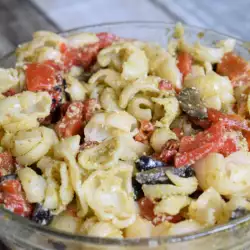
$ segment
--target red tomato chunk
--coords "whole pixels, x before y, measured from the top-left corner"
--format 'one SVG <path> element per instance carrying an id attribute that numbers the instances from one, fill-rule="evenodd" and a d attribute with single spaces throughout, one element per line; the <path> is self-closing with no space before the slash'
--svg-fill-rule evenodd
<path id="1" fill-rule="evenodd" d="M 173 87 L 172 83 L 166 80 L 161 80 L 159 83 L 159 89 L 162 90 L 172 90 L 173 88 Z"/>
<path id="2" fill-rule="evenodd" d="M 139 133 L 133 138 L 137 141 L 147 144 L 154 130 L 154 126 L 151 122 L 144 120 L 140 122 L 140 126 Z"/>
<path id="3" fill-rule="evenodd" d="M 12 156 L 9 152 L 2 152 L 4 153 L 0 153 L 0 177 L 13 173 L 15 168 L 14 160 Z"/>
<path id="4" fill-rule="evenodd" d="M 83 118 L 85 122 L 89 121 L 93 115 L 95 111 L 95 110 L 99 108 L 99 106 L 96 99 L 92 98 L 93 99 L 88 99 L 83 102 L 84 106 L 83 107 Z"/>
<path id="5" fill-rule="evenodd" d="M 195 137 L 189 136 L 185 136 L 181 139 L 180 144 L 179 152 L 180 153 L 176 154 L 175 161 L 175 165 L 176 167 L 180 167 L 186 165 L 192 164 L 196 161 L 206 156 L 210 153 L 219 151 L 223 145 L 224 141 L 225 126 L 223 122 L 219 121 L 208 129 L 206 131 L 198 133 Z"/>
<path id="6" fill-rule="evenodd" d="M 250 66 L 248 62 L 246 61 L 241 57 L 237 55 L 232 52 L 229 52 L 224 55 L 221 62 L 217 64 L 217 73 L 224 76 L 228 76 L 231 81 L 233 86 L 235 87 L 236 86 L 243 85 L 249 82 L 250 80 Z"/>
<path id="7" fill-rule="evenodd" d="M 178 214 L 173 216 L 167 214 L 157 215 L 154 214 L 154 203 L 149 199 L 145 197 L 142 197 L 138 202 L 141 217 L 142 217 L 152 222 L 154 224 L 152 225 L 157 225 L 165 221 L 170 221 L 168 222 L 176 223 L 182 220 L 183 220 L 183 218 L 182 216 Z"/>
<path id="8" fill-rule="evenodd" d="M 56 76 L 57 74 L 56 69 L 52 66 L 48 64 L 44 63 L 32 63 L 27 65 L 26 74 L 26 84 L 27 90 L 37 92 L 35 91 L 50 90 L 56 85 Z"/>
<path id="9" fill-rule="evenodd" d="M 89 44 L 82 48 L 67 48 L 66 44 L 61 44 L 60 49 L 61 53 L 63 53 L 63 58 L 65 70 L 69 70 L 72 66 L 81 66 L 85 69 L 89 69 L 89 67 L 95 63 L 97 56 L 98 52 L 102 49 L 110 45 L 115 41 L 119 40 L 120 39 L 116 36 L 112 34 L 104 32 L 100 33 L 98 33 L 97 36 L 99 38 L 99 42 Z"/>
<path id="10" fill-rule="evenodd" d="M 223 146 L 219 151 L 219 153 L 223 154 L 226 157 L 233 153 L 234 152 L 238 151 L 237 143 L 235 139 L 231 138 L 228 138 L 224 141 Z"/>
<path id="11" fill-rule="evenodd" d="M 159 159 L 164 162 L 168 163 L 168 162 L 173 160 L 174 156 L 177 154 L 179 147 L 179 141 L 171 139 L 162 147 L 162 150 L 158 158 Z"/>
<path id="12" fill-rule="evenodd" d="M 1 202 L 3 203 L 4 207 L 5 208 L 19 215 L 24 217 L 28 217 L 31 215 L 32 211 L 32 205 L 28 203 L 22 190 L 22 188 L 21 184 L 19 180 L 5 180 L 7 181 L 3 181 L 0 185 L 0 189 L 2 201 Z"/>
<path id="13" fill-rule="evenodd" d="M 209 110 L 208 108 L 208 120 L 209 120 L 214 123 L 218 122 L 219 121 L 223 121 L 223 122 L 227 128 L 236 130 L 249 131 L 250 131 L 247 120 L 245 120 L 241 117 L 239 115 L 233 114 L 224 114 L 219 111 L 215 109 L 210 108 Z"/>
<path id="14" fill-rule="evenodd" d="M 192 64 L 192 58 L 190 54 L 186 52 L 179 52 L 177 59 L 178 63 L 177 62 L 177 67 L 178 67 L 183 76 L 183 80 L 190 72 L 191 74 Z"/>
<path id="15" fill-rule="evenodd" d="M 84 104 L 81 102 L 72 102 L 68 107 L 64 117 L 56 124 L 55 129 L 59 137 L 63 137 L 63 138 L 75 135 L 80 133 L 82 128 L 83 122 L 83 116 Z"/>
<path id="16" fill-rule="evenodd" d="M 6 97 L 12 96 L 16 94 L 16 91 L 15 90 L 11 88 L 12 89 L 10 89 L 3 93 L 2 94 Z"/>

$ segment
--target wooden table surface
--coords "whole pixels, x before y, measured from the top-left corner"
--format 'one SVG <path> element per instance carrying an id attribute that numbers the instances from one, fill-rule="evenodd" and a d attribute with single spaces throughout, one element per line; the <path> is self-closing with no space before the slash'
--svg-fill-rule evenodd
<path id="1" fill-rule="evenodd" d="M 222 0 L 218 1 L 196 0 L 99 0 L 0 0 L 0 57 L 14 49 L 19 44 L 30 39 L 33 31 L 44 29 L 58 32 L 77 27 L 87 25 L 105 22 L 135 20 L 144 20 L 172 22 L 181 21 L 185 23 L 202 27 L 214 29 L 246 40 L 250 40 L 250 15 L 248 14 L 250 7 L 250 0 Z M 0 242 L 0 250 L 6 249 Z"/>

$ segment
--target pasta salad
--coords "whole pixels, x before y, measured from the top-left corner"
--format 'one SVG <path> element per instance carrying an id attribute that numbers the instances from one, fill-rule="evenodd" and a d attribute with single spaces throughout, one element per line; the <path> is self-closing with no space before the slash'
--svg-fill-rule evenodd
<path id="1" fill-rule="evenodd" d="M 42 225 L 75 234 L 103 237 L 122 238 L 178 235 L 193 232 L 227 222 L 247 214 L 250 208 L 250 64 L 234 52 L 236 40 L 228 39 L 216 42 L 215 47 L 206 47 L 198 41 L 189 45 L 184 39 L 184 30 L 181 24 L 177 24 L 174 35 L 165 48 L 155 44 L 133 39 L 125 39 L 106 32 L 73 34 L 66 37 L 47 31 L 35 32 L 31 41 L 21 45 L 16 49 L 16 64 L 14 68 L 0 69 L 0 203 L 2 207 Z"/>

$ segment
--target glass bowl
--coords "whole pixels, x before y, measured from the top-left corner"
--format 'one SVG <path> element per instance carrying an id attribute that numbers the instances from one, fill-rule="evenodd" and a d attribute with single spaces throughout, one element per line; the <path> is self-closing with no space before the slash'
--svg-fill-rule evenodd
<path id="1" fill-rule="evenodd" d="M 156 250 L 165 249 L 172 250 L 183 249 L 202 250 L 245 249 L 250 249 L 250 214 L 223 225 L 216 226 L 212 228 L 194 233 L 170 237 L 143 238 L 127 239 L 111 239 L 78 235 L 74 235 L 60 231 L 50 229 L 39 225 L 22 217 L 16 215 L 0 207 L 0 237 L 6 245 L 13 249 L 18 250 L 22 249 L 29 250 L 86 250 L 95 250 L 99 249 L 104 250 L 121 250 L 125 249 L 127 250 L 152 249 Z M 169 24 L 161 22 L 124 22 L 122 23 L 110 23 L 88 26 L 68 31 L 61 35 L 65 35 L 84 31 L 87 32 L 100 32 L 104 31 L 114 33 L 122 37 L 133 38 L 152 42 L 156 42 L 166 47 L 168 39 L 172 36 L 175 24 Z M 215 41 L 228 38 L 229 37 L 211 30 L 205 30 L 197 27 L 185 26 L 185 39 L 189 42 L 193 42 L 200 39 L 203 44 L 209 45 L 213 45 Z M 248 60 L 250 60 L 250 55 L 248 49 L 244 47 L 244 41 L 237 40 L 236 52 Z M 10 67 L 14 65 L 15 59 L 14 53 L 11 53 L 0 60 L 0 67 Z"/>

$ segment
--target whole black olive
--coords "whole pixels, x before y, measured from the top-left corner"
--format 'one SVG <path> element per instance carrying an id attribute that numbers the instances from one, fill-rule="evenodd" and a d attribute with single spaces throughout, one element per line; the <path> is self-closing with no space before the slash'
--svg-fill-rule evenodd
<path id="1" fill-rule="evenodd" d="M 17 174 L 7 174 L 9 175 L 1 176 L 0 179 L 0 184 L 5 181 L 9 180 L 13 180 L 17 179 Z"/>
<path id="2" fill-rule="evenodd" d="M 136 168 L 140 171 L 144 171 L 155 168 L 166 166 L 166 163 L 162 162 L 163 161 L 156 160 L 149 156 L 142 156 L 135 162 L 136 164 Z"/>
<path id="3" fill-rule="evenodd" d="M 41 225 L 47 225 L 52 221 L 53 217 L 50 210 L 42 207 L 44 206 L 40 205 L 42 204 L 37 203 L 34 210 L 32 215 L 31 220 Z"/>
<path id="4" fill-rule="evenodd" d="M 142 185 L 137 181 L 135 177 L 133 177 L 132 180 L 132 186 L 134 194 L 134 199 L 137 200 L 138 200 L 144 196 L 143 190 L 142 189 Z"/>
<path id="5" fill-rule="evenodd" d="M 247 214 L 249 212 L 244 208 L 238 207 L 240 208 L 235 209 L 232 213 L 230 219 L 231 220 L 233 220 L 241 217 Z"/>

